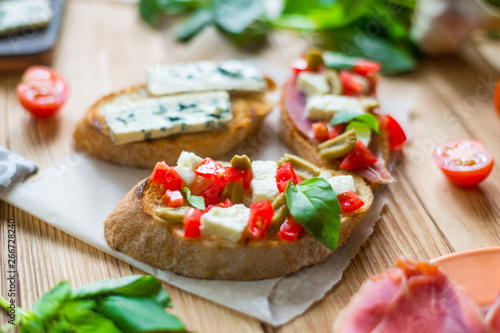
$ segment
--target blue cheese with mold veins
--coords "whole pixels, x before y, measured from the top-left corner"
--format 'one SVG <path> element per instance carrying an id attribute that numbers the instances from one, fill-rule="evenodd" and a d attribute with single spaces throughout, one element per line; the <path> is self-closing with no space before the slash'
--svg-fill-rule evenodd
<path id="1" fill-rule="evenodd" d="M 137 101 L 130 101 L 106 104 L 102 107 L 101 112 L 108 127 L 112 138 L 117 145 L 151 139 L 161 138 L 176 134 L 225 129 L 229 127 L 233 117 L 228 92 L 224 91 L 209 92 L 141 99 Z"/>
<path id="2" fill-rule="evenodd" d="M 25 31 L 30 32 L 34 29 L 39 29 L 48 25 L 53 17 L 53 11 L 49 0 L 4 0 L 0 2 L 0 36 L 6 35 L 10 33 L 15 33 L 19 31 Z"/>
<path id="3" fill-rule="evenodd" d="M 165 65 L 159 65 L 148 70 L 146 79 L 147 83 L 147 89 L 151 95 L 155 96 L 188 92 L 217 90 L 263 92 L 266 88 L 266 83 L 260 71 L 251 63 L 247 61 L 235 60 L 227 60 L 225 61 L 203 61 Z"/>

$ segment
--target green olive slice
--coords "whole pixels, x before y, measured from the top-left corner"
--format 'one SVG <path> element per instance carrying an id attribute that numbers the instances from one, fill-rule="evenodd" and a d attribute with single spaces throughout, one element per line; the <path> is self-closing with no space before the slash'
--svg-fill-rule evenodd
<path id="1" fill-rule="evenodd" d="M 298 156 L 291 154 L 285 154 L 278 162 L 278 166 L 281 166 L 282 164 L 290 162 L 295 172 L 302 180 L 306 180 L 311 178 L 316 177 L 321 173 L 321 169 L 314 164 Z"/>
<path id="2" fill-rule="evenodd" d="M 357 140 L 356 134 L 354 128 L 336 137 L 326 141 L 322 143 L 317 146 L 319 155 L 324 158 L 330 159 L 334 159 L 343 156 L 353 149 Z"/>
<path id="3" fill-rule="evenodd" d="M 225 185 L 222 191 L 220 198 L 223 203 L 226 199 L 229 199 L 232 203 L 237 204 L 238 204 L 242 202 L 243 194 L 243 189 L 240 183 L 232 181 Z"/>
<path id="4" fill-rule="evenodd" d="M 287 205 L 285 193 L 284 192 L 279 194 L 275 200 L 273 201 L 272 206 L 274 213 L 269 231 L 270 233 L 278 232 L 281 225 L 289 215 L 289 210 Z"/>
<path id="5" fill-rule="evenodd" d="M 163 220 L 168 223 L 175 224 L 182 223 L 185 215 L 189 207 L 185 206 L 181 207 L 177 207 L 175 208 L 171 207 L 167 207 L 157 208 L 155 212 L 156 215 Z"/>
<path id="6" fill-rule="evenodd" d="M 252 167 L 250 159 L 245 155 L 235 155 L 231 160 L 230 162 L 232 166 L 241 170 L 253 169 L 252 168 Z"/>
<path id="7" fill-rule="evenodd" d="M 324 65 L 324 61 L 323 58 L 322 53 L 318 50 L 313 49 L 308 52 L 307 57 L 308 70 L 312 71 L 316 71 L 320 69 L 320 67 Z"/>

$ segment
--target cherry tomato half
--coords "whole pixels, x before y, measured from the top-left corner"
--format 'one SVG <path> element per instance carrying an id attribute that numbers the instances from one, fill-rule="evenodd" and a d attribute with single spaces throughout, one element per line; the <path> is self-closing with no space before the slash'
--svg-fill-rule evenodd
<path id="1" fill-rule="evenodd" d="M 337 198 L 339 202 L 341 208 L 344 213 L 350 213 L 355 211 L 362 207 L 364 203 L 359 197 L 356 193 L 351 190 L 349 190 L 345 192 L 337 195 Z"/>
<path id="2" fill-rule="evenodd" d="M 474 140 L 465 139 L 448 142 L 437 147 L 433 154 L 434 160 L 451 182 L 459 186 L 468 187 L 477 185 L 489 176 L 494 164 L 492 155 L 488 151 L 484 150 L 484 146 L 479 142 Z"/>
<path id="3" fill-rule="evenodd" d="M 291 215 L 286 218 L 286 219 L 281 226 L 279 231 L 277 235 L 280 239 L 292 242 L 296 241 L 300 235 L 301 231 L 302 233 L 303 228 L 299 223 L 295 221 Z"/>
<path id="4" fill-rule="evenodd" d="M 62 106 L 66 99 L 69 92 L 69 87 L 65 80 L 58 74 L 50 68 L 42 66 L 32 66 L 25 71 L 20 82 L 16 88 L 18 97 L 24 108 L 38 118 L 45 118 L 51 116 Z"/>
<path id="5" fill-rule="evenodd" d="M 248 222 L 248 230 L 251 236 L 258 239 L 262 239 L 264 238 L 271 223 L 274 213 L 271 203 L 268 201 L 260 201 L 253 203 L 250 207 L 250 214 Z"/>
<path id="6" fill-rule="evenodd" d="M 498 80 L 498 81 L 495 88 L 494 94 L 494 98 L 493 102 L 497 112 L 500 114 L 500 80 Z"/>
<path id="7" fill-rule="evenodd" d="M 406 135 L 404 131 L 400 125 L 394 118 L 389 115 L 385 115 L 384 119 L 381 125 L 386 130 L 388 135 L 390 148 L 393 150 L 399 150 L 403 146 L 407 139 Z"/>
<path id="8" fill-rule="evenodd" d="M 298 176 L 296 174 L 290 162 L 287 162 L 279 167 L 277 170 L 276 178 L 277 184 L 278 189 L 280 193 L 284 192 L 288 183 L 289 179 L 295 185 L 298 183 L 302 182 L 302 179 Z"/>
<path id="9" fill-rule="evenodd" d="M 364 167 L 368 167 L 372 165 L 377 162 L 377 158 L 375 158 L 369 149 L 359 140 L 358 140 L 355 145 L 353 149 L 346 155 L 342 159 L 341 163 L 340 168 L 349 170 L 362 168 Z"/>

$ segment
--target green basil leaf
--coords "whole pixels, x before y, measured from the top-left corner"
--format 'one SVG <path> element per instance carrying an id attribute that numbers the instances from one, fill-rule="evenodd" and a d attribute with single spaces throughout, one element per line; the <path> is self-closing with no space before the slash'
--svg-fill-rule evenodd
<path id="1" fill-rule="evenodd" d="M 350 70 L 355 64 L 359 58 L 355 57 L 351 57 L 339 52 L 326 51 L 322 53 L 325 64 L 328 68 L 339 69 L 345 69 Z"/>
<path id="2" fill-rule="evenodd" d="M 379 133 L 379 125 L 377 119 L 373 115 L 365 113 L 357 112 L 346 112 L 345 111 L 336 113 L 335 114 L 330 123 L 332 126 L 343 123 L 347 123 L 354 120 L 370 125 L 370 126 L 374 132 Z"/>
<path id="3" fill-rule="evenodd" d="M 58 326 L 52 327 L 51 332 L 57 330 L 57 327 L 60 327 L 62 332 L 67 332 L 90 333 L 94 332 L 99 333 L 121 333 L 122 331 L 116 327 L 112 320 L 108 319 L 103 315 L 91 310 L 96 307 L 97 303 L 92 300 L 79 300 L 75 301 L 71 301 L 64 304 L 61 313 L 61 318 Z"/>
<path id="4" fill-rule="evenodd" d="M 146 298 L 139 298 L 119 296 L 108 296 L 101 299 L 96 310 L 97 311 L 113 321 L 118 328 L 125 332 L 131 333 L 138 332 L 187 332 L 183 325 L 176 316 L 166 313 L 163 307 L 156 301 Z"/>
<path id="5" fill-rule="evenodd" d="M 102 295 L 117 295 L 137 297 L 145 297 L 152 298 L 167 306 L 171 303 L 167 293 L 163 290 L 161 282 L 156 277 L 152 276 L 133 275 L 122 278 L 103 280 L 76 288 L 71 292 L 72 299 L 95 298 Z"/>
<path id="6" fill-rule="evenodd" d="M 44 318 L 48 320 L 58 313 L 59 310 L 65 301 L 69 299 L 71 294 L 71 290 L 68 282 L 66 281 L 61 282 L 52 289 L 46 293 L 38 300 L 32 305 L 32 309 L 34 314 L 39 317 Z"/>
<path id="7" fill-rule="evenodd" d="M 189 203 L 195 208 L 204 210 L 205 209 L 205 205 L 204 198 L 200 196 L 197 196 L 191 195 L 189 188 L 185 187 L 181 190 L 185 196 Z"/>
<path id="8" fill-rule="evenodd" d="M 294 185 L 289 181 L 285 191 L 288 206 L 290 213 L 297 222 L 301 224 L 304 229 L 329 249 L 335 250 L 337 246 L 341 221 L 340 220 L 340 206 L 338 202 L 336 193 L 325 179 L 321 178 L 315 177 Z"/>
<path id="9" fill-rule="evenodd" d="M 175 32 L 175 36 L 177 40 L 184 41 L 188 41 L 201 31 L 207 26 L 212 23 L 212 14 L 210 10 L 203 7 L 191 15 L 188 19 L 176 28 Z"/>
<path id="10" fill-rule="evenodd" d="M 142 19 L 152 26 L 156 26 L 158 23 L 161 13 L 157 8 L 156 5 L 156 0 L 140 0 L 139 5 L 139 12 Z"/>
<path id="11" fill-rule="evenodd" d="M 263 7 L 260 0 L 212 0 L 213 16 L 216 23 L 223 29 L 231 33 L 235 33 L 236 34 L 241 33 L 263 14 Z"/>
<path id="12" fill-rule="evenodd" d="M 358 121 L 354 120 L 349 122 L 346 128 L 346 131 L 353 129 L 355 130 L 357 140 L 359 140 L 366 146 L 368 146 L 371 138 L 371 126 L 365 123 Z"/>

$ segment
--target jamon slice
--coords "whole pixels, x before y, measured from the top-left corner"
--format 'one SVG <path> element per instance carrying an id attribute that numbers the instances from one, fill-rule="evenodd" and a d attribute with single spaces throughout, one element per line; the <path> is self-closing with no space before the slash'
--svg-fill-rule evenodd
<path id="1" fill-rule="evenodd" d="M 500 332 L 500 296 L 499 294 L 495 302 L 489 310 L 486 316 L 486 323 L 491 333 L 493 333 Z"/>
<path id="2" fill-rule="evenodd" d="M 477 307 L 467 295 L 455 287 L 449 279 L 433 264 L 422 262 L 414 262 L 401 258 L 396 261 L 396 267 L 379 276 L 366 281 L 344 310 L 339 315 L 334 325 L 334 332 L 341 333 L 394 333 L 398 332 L 413 333 L 429 332 L 438 333 L 484 333 L 488 332 Z"/>

